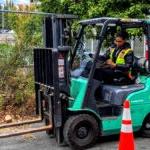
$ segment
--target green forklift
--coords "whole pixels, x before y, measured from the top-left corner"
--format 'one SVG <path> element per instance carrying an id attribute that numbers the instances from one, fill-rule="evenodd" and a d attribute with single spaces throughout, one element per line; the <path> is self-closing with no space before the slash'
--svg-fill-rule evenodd
<path id="1" fill-rule="evenodd" d="M 36 114 L 40 116 L 40 119 L 0 125 L 0 129 L 5 128 L 40 122 L 44 122 L 44 126 L 27 130 L 0 135 L 0 138 L 4 138 L 14 136 L 30 133 L 45 131 L 51 137 L 56 138 L 57 143 L 60 144 L 67 143 L 72 149 L 83 149 L 91 146 L 95 142 L 98 137 L 103 136 L 115 135 L 120 133 L 123 108 L 123 104 L 126 99 L 130 101 L 131 107 L 131 113 L 134 132 L 140 131 L 141 136 L 150 137 L 150 75 L 150 20 L 134 19 L 106 18 L 105 17 L 79 21 L 80 28 L 76 36 L 72 41 L 72 32 L 71 28 L 72 20 L 77 18 L 76 16 L 65 14 L 58 14 L 30 12 L 19 12 L 5 10 L 7 11 L 0 11 L 6 13 L 19 13 L 37 15 L 44 15 L 43 26 L 44 44 L 45 44 L 44 48 L 34 48 L 34 70 L 35 84 L 36 106 Z M 127 31 L 132 29 L 138 30 L 144 34 L 147 40 L 147 46 L 146 57 L 135 57 L 133 64 L 133 68 L 136 74 L 131 83 L 129 84 L 120 79 L 115 79 L 112 84 L 104 84 L 94 78 L 94 74 L 98 65 L 100 67 L 103 62 L 99 62 L 99 57 L 102 51 L 103 47 L 108 41 L 112 43 L 114 41 L 115 33 L 119 30 Z M 83 41 L 86 33 L 91 34 L 91 30 L 96 33 L 96 47 L 93 55 L 85 51 Z M 74 69 L 77 63 L 78 58 L 82 59 L 83 63 L 75 70 Z M 85 71 L 90 61 L 90 67 L 88 67 L 88 76 L 83 76 L 81 72 Z M 91 56 L 86 60 L 86 55 Z M 73 75 L 75 71 L 77 74 Z"/>
<path id="2" fill-rule="evenodd" d="M 44 117 L 46 124 L 52 124 L 52 129 L 47 131 L 47 134 L 57 138 L 56 139 L 59 144 L 65 142 L 74 149 L 83 149 L 92 145 L 99 136 L 106 136 L 118 134 L 120 133 L 121 124 L 123 108 L 123 104 L 126 99 L 130 101 L 131 107 L 131 113 L 134 132 L 140 131 L 141 135 L 146 137 L 150 137 L 150 60 L 150 20 L 134 19 L 127 19 L 111 18 L 101 17 L 103 18 L 98 18 L 80 21 L 79 23 L 81 27 L 76 37 L 76 41 L 72 51 L 71 47 L 62 43 L 56 42 L 57 44 L 56 48 L 40 48 L 34 49 L 35 77 L 36 90 L 42 94 L 37 94 L 37 98 L 41 97 L 40 100 L 43 105 L 42 108 L 42 112 L 43 116 L 47 116 L 49 117 Z M 94 78 L 94 73 L 97 66 L 98 60 L 103 43 L 107 40 L 109 34 L 109 39 L 114 40 L 114 36 L 118 29 L 121 30 L 138 29 L 146 36 L 148 48 L 146 53 L 148 57 L 135 57 L 134 64 L 134 68 L 137 75 L 131 84 L 122 83 L 122 80 L 117 79 L 110 85 L 103 84 Z M 83 77 L 82 75 L 72 76 L 71 73 L 76 60 L 76 56 L 80 54 L 78 51 L 82 51 L 83 40 L 85 32 L 87 32 L 89 27 L 92 28 L 96 28 L 97 33 L 96 37 L 97 41 L 97 46 L 94 55 L 91 59 L 92 64 L 87 77 Z M 79 69 L 85 70 L 85 66 Z M 102 93 L 100 97 L 98 93 Z"/>

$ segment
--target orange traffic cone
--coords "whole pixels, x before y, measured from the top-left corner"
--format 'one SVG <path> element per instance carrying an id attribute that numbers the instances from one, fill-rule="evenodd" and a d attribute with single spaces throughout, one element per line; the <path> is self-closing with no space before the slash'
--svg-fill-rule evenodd
<path id="1" fill-rule="evenodd" d="M 123 115 L 122 120 L 122 124 L 120 136 L 119 149 L 120 150 L 134 150 L 135 148 L 134 144 L 134 140 L 132 126 L 131 118 L 130 109 L 130 105 L 129 101 L 126 100 L 124 103 Z"/>

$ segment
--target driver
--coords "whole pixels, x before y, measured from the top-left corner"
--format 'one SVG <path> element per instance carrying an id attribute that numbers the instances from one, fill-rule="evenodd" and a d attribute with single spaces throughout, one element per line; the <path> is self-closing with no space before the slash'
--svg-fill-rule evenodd
<path id="1" fill-rule="evenodd" d="M 106 52 L 102 57 L 105 61 L 103 67 L 101 67 L 95 70 L 94 78 L 98 80 L 102 81 L 105 83 L 111 83 L 115 80 L 113 79 L 124 79 L 126 84 L 127 83 L 130 82 L 132 79 L 133 78 L 131 73 L 133 64 L 134 55 L 130 45 L 126 40 L 128 38 L 128 34 L 127 33 L 122 31 L 122 32 L 117 33 L 114 43 Z M 101 60 L 101 57 L 100 58 Z"/>

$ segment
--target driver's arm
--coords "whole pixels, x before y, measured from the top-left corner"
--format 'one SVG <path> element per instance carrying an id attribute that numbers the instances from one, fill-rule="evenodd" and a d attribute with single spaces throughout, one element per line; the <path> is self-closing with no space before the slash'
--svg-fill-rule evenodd
<path id="1" fill-rule="evenodd" d="M 110 59 L 110 49 L 109 49 L 105 52 L 104 56 L 106 59 L 106 60 Z"/>
<path id="2" fill-rule="evenodd" d="M 105 59 L 105 61 L 109 59 L 110 59 L 110 49 L 108 49 L 103 55 L 103 56 Z"/>

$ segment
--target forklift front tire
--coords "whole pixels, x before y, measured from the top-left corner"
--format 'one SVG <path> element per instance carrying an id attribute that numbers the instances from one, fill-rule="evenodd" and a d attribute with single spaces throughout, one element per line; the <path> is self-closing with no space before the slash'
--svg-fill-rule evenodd
<path id="1" fill-rule="evenodd" d="M 86 114 L 82 114 L 74 116 L 73 116 L 68 119 L 65 124 L 64 127 L 63 133 L 65 141 L 70 147 L 77 149 L 83 149 L 91 146 L 96 140 L 99 133 L 99 128 L 98 123 L 95 118 L 90 115 Z"/>

